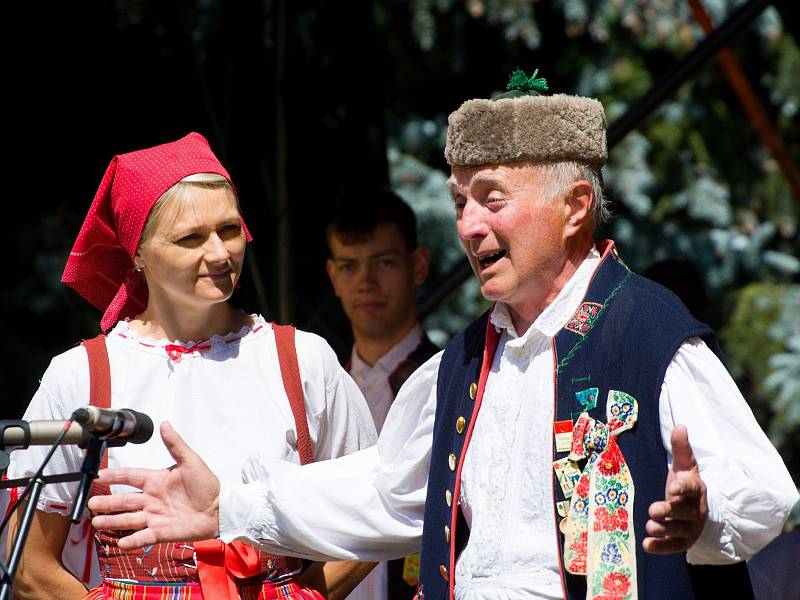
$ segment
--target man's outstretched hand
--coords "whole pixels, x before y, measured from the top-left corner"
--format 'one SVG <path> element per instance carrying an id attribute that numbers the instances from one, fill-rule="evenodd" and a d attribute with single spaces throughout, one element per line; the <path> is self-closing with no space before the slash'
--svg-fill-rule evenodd
<path id="1" fill-rule="evenodd" d="M 699 538 L 707 519 L 708 512 L 706 487 L 699 474 L 699 469 L 689 442 L 687 428 L 678 424 L 672 431 L 671 438 L 673 462 L 666 481 L 665 500 L 652 503 L 649 508 L 650 519 L 646 524 L 646 530 L 649 536 L 643 540 L 643 547 L 645 551 L 655 554 L 667 554 L 685 551 Z"/>
<path id="2" fill-rule="evenodd" d="M 97 515 L 91 521 L 96 530 L 136 530 L 133 534 L 119 539 L 119 547 L 125 551 L 160 542 L 201 540 L 218 537 L 219 481 L 202 460 L 183 440 L 168 422 L 163 422 L 160 427 L 161 438 L 176 464 L 169 469 L 155 470 L 131 468 L 103 469 L 97 483 L 127 485 L 140 489 L 142 493 L 131 493 L 92 497 L 87 505 Z"/>

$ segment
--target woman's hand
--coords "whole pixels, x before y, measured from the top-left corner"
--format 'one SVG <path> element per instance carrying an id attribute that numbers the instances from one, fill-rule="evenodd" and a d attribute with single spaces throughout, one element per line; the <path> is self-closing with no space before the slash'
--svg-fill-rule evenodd
<path id="1" fill-rule="evenodd" d="M 114 514 L 99 514 L 92 519 L 92 525 L 99 530 L 136 530 L 133 534 L 120 539 L 118 544 L 121 549 L 130 550 L 161 542 L 188 541 L 216 538 L 219 532 L 219 481 L 202 460 L 183 440 L 167 421 L 159 426 L 162 440 L 176 464 L 168 469 L 158 470 L 123 468 L 101 470 L 98 482 L 107 485 L 122 484 L 140 489 L 142 493 L 131 493 L 106 496 L 96 496 L 89 500 L 88 506 L 94 513 L 118 513 Z"/>

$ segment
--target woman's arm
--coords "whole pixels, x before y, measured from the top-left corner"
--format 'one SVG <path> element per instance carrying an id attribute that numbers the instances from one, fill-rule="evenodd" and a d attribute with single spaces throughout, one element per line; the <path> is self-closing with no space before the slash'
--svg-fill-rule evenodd
<path id="1" fill-rule="evenodd" d="M 55 598 L 62 600 L 80 600 L 86 595 L 86 587 L 67 570 L 61 562 L 61 556 L 70 528 L 70 519 L 57 513 L 49 513 L 35 510 L 30 529 L 14 581 L 14 596 L 20 600 L 51 600 Z M 24 503 L 11 519 L 7 547 L 9 553 L 19 522 L 19 516 L 25 508 Z"/>
<path id="2" fill-rule="evenodd" d="M 328 600 L 344 600 L 373 569 L 379 563 L 375 562 L 347 561 L 324 562 L 314 562 L 299 576 L 302 582 L 318 591 Z"/>

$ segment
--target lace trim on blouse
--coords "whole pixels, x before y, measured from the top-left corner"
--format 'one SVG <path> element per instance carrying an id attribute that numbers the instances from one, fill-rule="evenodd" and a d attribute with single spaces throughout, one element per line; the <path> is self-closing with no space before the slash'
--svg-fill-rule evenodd
<path id="1" fill-rule="evenodd" d="M 149 348 L 167 352 L 176 347 L 185 349 L 187 353 L 194 353 L 207 355 L 231 343 L 237 343 L 252 335 L 261 331 L 268 325 L 263 316 L 256 314 L 250 314 L 251 323 L 242 327 L 238 330 L 229 332 L 225 334 L 215 334 L 208 338 L 185 341 L 179 340 L 155 339 L 142 334 L 130 327 L 129 319 L 118 322 L 108 335 Z"/>

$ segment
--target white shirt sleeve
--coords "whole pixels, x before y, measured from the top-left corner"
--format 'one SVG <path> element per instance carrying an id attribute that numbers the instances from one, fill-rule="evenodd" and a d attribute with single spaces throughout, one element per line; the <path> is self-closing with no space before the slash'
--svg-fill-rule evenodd
<path id="1" fill-rule="evenodd" d="M 52 359 L 42 379 L 38 388 L 23 416 L 25 421 L 52 420 L 67 420 L 76 406 L 88 403 L 88 357 L 83 347 L 76 347 Z M 56 512 L 64 516 L 69 514 L 77 486 L 77 482 L 48 483 L 43 488 L 36 507 L 45 512 Z M 8 474 L 10 480 L 34 475 L 51 447 L 43 445 L 12 451 Z M 55 452 L 44 471 L 45 476 L 80 471 L 84 452 L 76 445 L 61 445 Z"/>
<path id="2" fill-rule="evenodd" d="M 798 492 L 781 458 L 757 423 L 750 408 L 725 368 L 713 352 L 697 337 L 683 343 L 674 357 L 666 372 L 660 398 L 660 414 L 662 441 L 668 453 L 668 464 L 672 463 L 670 436 L 674 425 L 683 423 L 687 428 L 690 442 L 708 493 L 709 517 L 700 538 L 687 552 L 688 562 L 695 564 L 724 564 L 748 559 L 780 533 L 791 509 L 798 499 Z"/>
<path id="3" fill-rule="evenodd" d="M 377 437 L 373 420 L 367 404 L 359 388 L 339 364 L 333 351 L 324 339 L 314 334 L 296 330 L 296 349 L 306 403 L 306 411 L 311 434 L 314 439 L 314 454 L 316 460 L 325 460 L 345 455 L 375 444 Z"/>
<path id="4" fill-rule="evenodd" d="M 377 445 L 338 459 L 300 466 L 256 455 L 251 457 L 244 469 L 245 484 L 222 483 L 220 493 L 220 536 L 225 542 L 240 538 L 257 543 L 269 551 L 318 560 L 343 559 L 380 560 L 403 556 L 418 550 L 421 536 L 436 400 L 436 382 L 440 357 L 440 352 L 417 370 L 402 387 L 388 415 Z"/>

